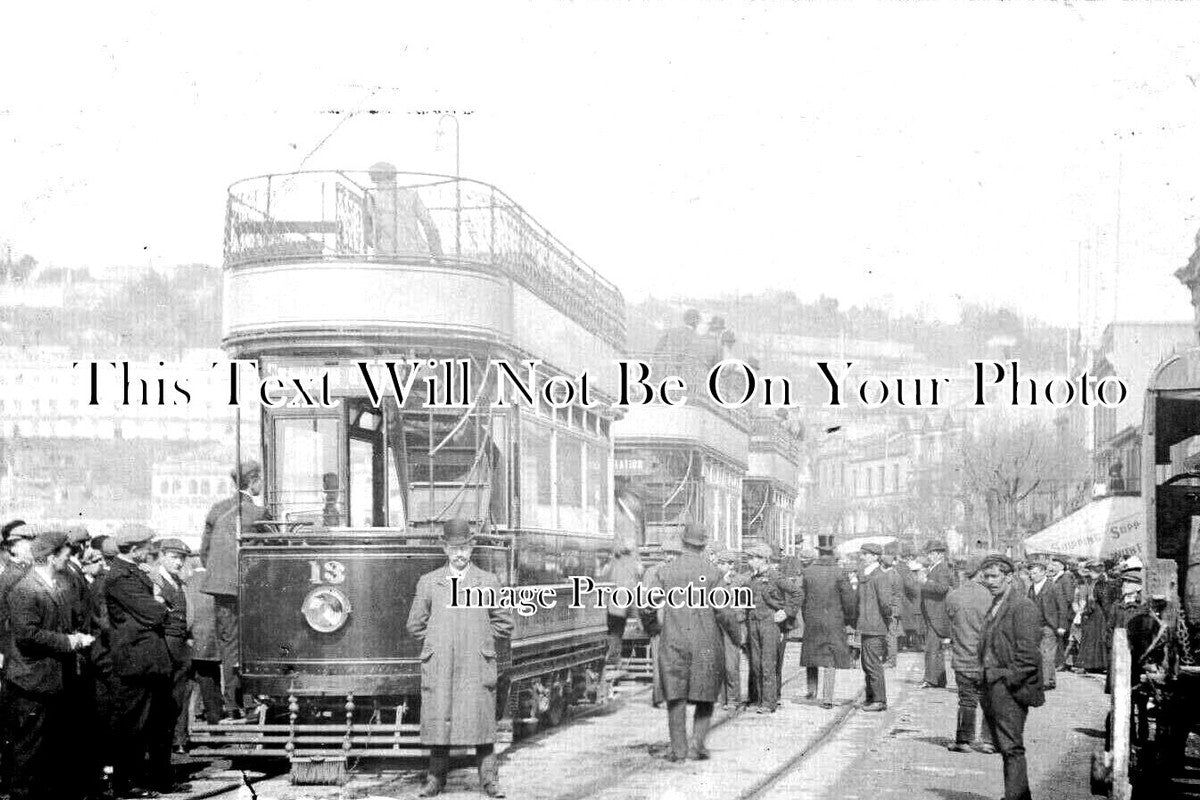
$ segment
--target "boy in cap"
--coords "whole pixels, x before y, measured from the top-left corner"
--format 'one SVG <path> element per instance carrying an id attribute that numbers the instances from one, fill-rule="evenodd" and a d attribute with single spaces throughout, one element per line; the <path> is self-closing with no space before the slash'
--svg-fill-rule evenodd
<path id="1" fill-rule="evenodd" d="M 39 530 L 31 549 L 33 565 L 12 589 L 9 596 L 10 618 L 13 648 L 4 675 L 10 691 L 7 702 L 14 726 L 12 730 L 11 797 L 20 800 L 37 797 L 60 797 L 70 789 L 71 776 L 60 768 L 54 755 L 68 744 L 72 710 L 68 700 L 67 689 L 76 674 L 76 654 L 92 645 L 93 637 L 74 628 L 69 606 L 61 601 L 66 585 L 62 576 L 70 555 L 66 532 L 59 528 L 49 527 Z"/>
<path id="2" fill-rule="evenodd" d="M 430 748 L 429 771 L 418 796 L 428 797 L 440 794 L 446 785 L 450 746 L 475 746 L 481 790 L 490 797 L 504 797 L 498 782 L 498 769 L 494 752 L 496 731 L 497 641 L 510 639 L 514 623 L 509 609 L 472 607 L 453 601 L 468 587 L 498 592 L 501 584 L 497 576 L 472 564 L 473 534 L 468 520 L 454 519 L 444 524 L 442 540 L 447 564 L 419 578 L 406 627 L 410 634 L 422 641 L 421 658 L 422 705 L 420 726 L 422 744 Z"/>
<path id="3" fill-rule="evenodd" d="M 747 612 L 747 629 L 751 676 L 757 688 L 758 714 L 776 712 L 778 705 L 779 691 L 777 661 L 779 655 L 780 625 L 786 618 L 785 604 L 788 592 L 779 575 L 769 567 L 772 551 L 769 545 L 758 543 L 745 550 L 751 574 L 747 583 L 753 595 L 753 607 Z"/>
<path id="4" fill-rule="evenodd" d="M 266 512 L 257 502 L 263 486 L 260 465 L 253 460 L 243 462 L 230 473 L 237 490 L 235 494 L 214 504 L 206 516 L 199 554 L 206 571 L 201 591 L 213 596 L 216 613 L 216 633 L 221 653 L 226 719 L 230 721 L 244 717 L 237 669 L 240 664 L 238 632 L 238 578 L 237 555 L 239 534 L 253 530 L 256 523 L 268 518 Z"/>
<path id="5" fill-rule="evenodd" d="M 856 627 L 861 639 L 861 658 L 866 684 L 863 711 L 880 712 L 887 709 L 887 700 L 884 664 L 886 656 L 886 640 L 894 611 L 898 604 L 893 592 L 893 585 L 881 568 L 879 562 L 882 551 L 881 546 L 867 542 L 860 549 L 860 561 L 862 567 L 858 580 L 858 614 Z"/>

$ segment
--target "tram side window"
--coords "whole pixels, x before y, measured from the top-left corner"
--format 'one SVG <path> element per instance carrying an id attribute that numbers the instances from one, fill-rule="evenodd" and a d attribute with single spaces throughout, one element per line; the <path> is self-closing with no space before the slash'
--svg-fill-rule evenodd
<path id="1" fill-rule="evenodd" d="M 521 471 L 524 517 L 524 523 L 530 527 L 551 528 L 555 526 L 552 486 L 552 432 L 545 424 L 530 418 L 522 429 L 522 458 Z"/>
<path id="2" fill-rule="evenodd" d="M 607 530 L 609 503 L 611 492 L 609 485 L 609 455 L 607 443 L 603 441 L 587 443 L 588 531 L 593 533 Z"/>
<path id="3" fill-rule="evenodd" d="M 584 530 L 583 509 L 583 443 L 566 431 L 559 430 L 557 436 L 556 468 L 557 466 L 559 527 L 566 530 Z"/>
<path id="4" fill-rule="evenodd" d="M 325 503 L 323 477 L 328 473 L 338 474 L 338 455 L 337 448 L 338 424 L 336 418 L 276 418 L 274 428 L 274 486 L 266 500 L 278 519 L 293 521 L 314 521 L 319 523 L 323 518 Z"/>

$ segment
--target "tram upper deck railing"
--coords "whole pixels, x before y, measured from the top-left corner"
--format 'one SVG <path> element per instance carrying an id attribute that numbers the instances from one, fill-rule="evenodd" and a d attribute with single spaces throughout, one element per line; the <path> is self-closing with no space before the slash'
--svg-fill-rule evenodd
<path id="1" fill-rule="evenodd" d="M 226 267 L 294 261 L 361 261 L 406 263 L 425 262 L 446 266 L 481 267 L 499 270 L 578 322 L 595 331 L 612 344 L 623 345 L 625 334 L 624 300 L 619 291 L 505 194 L 489 184 L 446 176 L 415 173 L 394 173 L 395 181 L 376 181 L 365 171 L 306 171 L 255 177 L 232 184 L 227 201 L 224 254 Z"/>
<path id="2" fill-rule="evenodd" d="M 795 434 L 788 428 L 787 424 L 774 416 L 753 415 L 751 419 L 751 427 L 752 447 L 761 444 L 772 448 L 791 460 L 798 462 L 801 455 L 799 440 Z"/>

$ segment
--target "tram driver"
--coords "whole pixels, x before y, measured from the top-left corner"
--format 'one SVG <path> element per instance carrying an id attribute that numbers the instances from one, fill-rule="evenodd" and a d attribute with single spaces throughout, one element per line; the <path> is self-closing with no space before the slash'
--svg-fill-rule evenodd
<path id="1" fill-rule="evenodd" d="M 421 744 L 430 748 L 429 771 L 418 796 L 431 798 L 444 790 L 449 767 L 449 751 L 452 746 L 475 746 L 481 790 L 490 797 L 504 797 L 498 783 L 498 767 L 494 751 L 496 732 L 497 640 L 511 638 L 513 621 L 510 609 L 471 607 L 451 596 L 453 577 L 462 595 L 472 588 L 498 593 L 500 585 L 499 577 L 472 564 L 473 534 L 468 520 L 453 519 L 444 523 L 442 541 L 448 564 L 420 577 L 407 624 L 408 631 L 421 641 Z"/>

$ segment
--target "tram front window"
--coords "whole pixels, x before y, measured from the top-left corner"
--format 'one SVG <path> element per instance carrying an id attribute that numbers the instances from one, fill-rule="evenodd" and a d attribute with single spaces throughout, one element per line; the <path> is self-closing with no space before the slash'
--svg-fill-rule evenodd
<path id="1" fill-rule="evenodd" d="M 327 527 L 347 526 L 404 528 L 437 523 L 455 517 L 502 525 L 506 523 L 507 498 L 505 474 L 506 418 L 475 412 L 432 412 L 424 410 L 403 413 L 391 402 L 385 414 L 361 398 L 343 398 L 341 414 L 309 415 L 294 412 L 276 414 L 272 420 L 273 473 L 266 497 L 278 519 Z"/>

